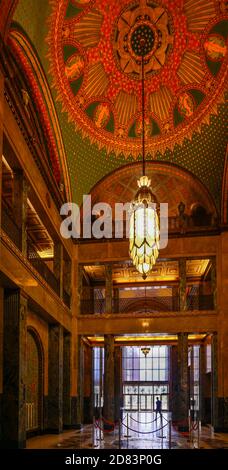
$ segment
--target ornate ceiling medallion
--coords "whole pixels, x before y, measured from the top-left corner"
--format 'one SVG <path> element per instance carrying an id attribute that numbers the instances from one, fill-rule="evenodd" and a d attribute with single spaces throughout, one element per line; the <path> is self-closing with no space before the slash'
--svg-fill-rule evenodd
<path id="1" fill-rule="evenodd" d="M 140 79 L 140 58 L 143 52 L 145 67 L 145 78 L 147 78 L 153 73 L 159 71 L 164 64 L 167 56 L 171 49 L 173 42 L 173 27 L 171 17 L 163 7 L 159 6 L 153 2 L 139 1 L 134 1 L 122 11 L 115 24 L 113 39 L 113 44 L 117 66 L 123 72 L 132 78 L 136 79 Z M 141 39 L 146 42 L 142 52 Z"/>
<path id="2" fill-rule="evenodd" d="M 62 111 L 67 113 L 69 122 L 74 123 L 77 132 L 97 145 L 98 149 L 105 149 L 108 154 L 120 155 L 137 159 L 141 154 L 141 68 L 142 42 L 145 47 L 144 57 L 146 86 L 145 101 L 145 133 L 147 137 L 147 153 L 151 159 L 169 150 L 173 151 L 176 145 L 181 145 L 187 139 L 191 140 L 194 133 L 201 132 L 202 124 L 209 124 L 211 116 L 218 114 L 218 105 L 224 101 L 224 91 L 228 73 L 227 32 L 227 16 L 216 9 L 214 0 L 119 0 L 51 0 L 52 12 L 49 19 L 48 55 L 52 85 L 56 92 L 57 100 L 62 104 Z"/>

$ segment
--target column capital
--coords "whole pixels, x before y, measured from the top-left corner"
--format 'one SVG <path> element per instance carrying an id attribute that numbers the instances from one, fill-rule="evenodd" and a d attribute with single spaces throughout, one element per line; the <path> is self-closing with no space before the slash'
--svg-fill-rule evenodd
<path id="1" fill-rule="evenodd" d="M 112 273 L 113 269 L 112 264 L 106 264 L 105 267 L 105 279 L 109 281 L 112 281 Z"/>

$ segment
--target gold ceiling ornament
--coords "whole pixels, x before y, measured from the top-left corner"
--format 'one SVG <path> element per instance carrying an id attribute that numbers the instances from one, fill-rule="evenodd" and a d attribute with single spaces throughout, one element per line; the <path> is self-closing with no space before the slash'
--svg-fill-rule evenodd
<path id="1" fill-rule="evenodd" d="M 141 50 L 142 84 L 142 171 L 142 175 L 138 182 L 139 189 L 132 204 L 132 209 L 130 218 L 129 237 L 129 253 L 132 260 L 133 264 L 143 277 L 145 279 L 155 264 L 159 254 L 159 242 L 160 236 L 158 215 L 156 209 L 157 201 L 150 188 L 151 182 L 145 173 L 145 87 L 144 56 L 143 49 L 146 43 L 144 35 L 138 38 Z"/>
<path id="2" fill-rule="evenodd" d="M 140 79 L 141 71 L 141 62 L 139 59 L 140 43 L 138 33 L 144 33 L 147 41 L 144 47 L 144 62 L 146 77 L 149 77 L 149 74 L 159 71 L 165 63 L 167 56 L 171 50 L 173 43 L 173 27 L 172 22 L 167 10 L 159 5 L 147 4 L 147 0 L 141 0 L 127 5 L 118 18 L 116 23 L 114 35 L 114 43 L 115 57 L 118 68 L 124 73 L 136 79 Z"/>

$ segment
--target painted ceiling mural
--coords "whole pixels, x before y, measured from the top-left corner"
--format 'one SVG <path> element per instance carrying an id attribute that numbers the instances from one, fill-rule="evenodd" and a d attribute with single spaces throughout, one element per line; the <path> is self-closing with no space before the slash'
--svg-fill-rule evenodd
<path id="1" fill-rule="evenodd" d="M 53 83 L 64 110 L 84 137 L 88 136 L 92 142 L 96 142 L 100 148 L 105 147 L 108 152 L 133 156 L 137 158 L 141 151 L 142 114 L 141 93 L 141 38 L 146 41 L 143 49 L 146 81 L 146 118 L 147 152 L 154 154 L 157 150 L 164 151 L 168 148 L 174 149 L 175 143 L 182 143 L 183 139 L 191 136 L 193 131 L 198 129 L 203 122 L 208 122 L 208 116 L 217 110 L 217 103 L 223 101 L 224 83 L 227 72 L 227 49 L 225 31 L 218 33 L 218 22 L 216 6 L 213 0 L 196 1 L 192 0 L 167 0 L 160 2 L 145 0 L 108 0 L 75 1 L 60 0 L 52 2 L 53 9 L 50 18 L 49 51 L 50 67 Z M 221 27 L 222 16 L 219 21 Z"/>
<path id="2" fill-rule="evenodd" d="M 20 0 L 16 13 L 15 19 L 29 35 L 38 53 L 52 89 L 65 144 L 74 197 L 77 202 L 104 176 L 124 164 L 141 158 L 142 109 L 141 96 L 141 61 L 140 38 L 146 39 L 144 55 L 146 78 L 146 143 L 147 159 L 174 163 L 196 174 L 209 189 L 219 207 L 221 196 L 220 191 L 225 157 L 227 108 L 224 102 L 224 93 L 227 76 L 227 6 L 224 0 L 131 0 L 48 0 Z M 32 26 L 31 19 L 34 15 L 37 24 Z"/>

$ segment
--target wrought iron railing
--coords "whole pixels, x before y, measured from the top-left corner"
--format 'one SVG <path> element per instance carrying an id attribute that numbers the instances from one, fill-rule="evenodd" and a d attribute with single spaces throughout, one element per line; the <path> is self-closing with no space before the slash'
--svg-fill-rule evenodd
<path id="1" fill-rule="evenodd" d="M 154 296 L 152 297 L 142 297 L 113 299 L 112 306 L 112 313 L 130 313 L 134 312 L 139 313 L 148 313 L 171 312 L 180 311 L 179 296 Z M 206 310 L 214 310 L 214 302 L 213 295 L 191 295 L 186 298 L 186 311 L 199 310 L 201 311 Z M 106 313 L 105 299 L 81 299 L 81 315 L 86 314 L 101 314 Z"/>
<path id="2" fill-rule="evenodd" d="M 5 206 L 2 206 L 2 218 L 1 222 L 2 228 L 7 235 L 8 235 L 12 242 L 16 245 L 19 250 L 21 250 L 21 246 L 22 234 L 21 230 L 17 225 L 14 220 L 12 215 L 11 214 L 6 208 Z"/>
<path id="3" fill-rule="evenodd" d="M 143 312 L 147 313 L 167 311 L 173 311 L 179 308 L 176 304 L 178 301 L 178 297 L 166 296 L 153 296 L 149 297 L 121 298 L 114 303 L 115 310 L 119 309 L 119 313 L 138 312 Z M 175 304 L 174 303 L 175 300 Z"/>
<path id="4" fill-rule="evenodd" d="M 59 295 L 60 293 L 60 285 L 59 281 L 54 274 L 48 267 L 41 257 L 39 255 L 34 245 L 30 239 L 27 242 L 27 257 L 30 262 L 37 271 L 52 289 Z"/>
<path id="5" fill-rule="evenodd" d="M 188 311 L 197 310 L 213 310 L 214 308 L 214 298 L 213 294 L 209 294 L 205 295 L 191 295 L 187 297 L 187 309 Z"/>
<path id="6" fill-rule="evenodd" d="M 103 298 L 99 299 L 82 299 L 80 305 L 81 305 L 81 309 L 80 310 L 82 315 L 85 314 L 101 314 L 105 313 L 105 299 Z"/>
<path id="7" fill-rule="evenodd" d="M 162 216 L 159 221 L 160 227 L 165 235 L 166 230 L 168 229 L 168 233 L 174 234 L 181 234 L 194 232 L 199 231 L 203 231 L 206 229 L 217 229 L 217 221 L 213 219 L 212 215 L 208 215 L 204 220 L 202 219 L 198 221 L 191 216 L 185 215 L 181 216 L 172 216 L 168 217 L 168 222 L 166 218 L 162 219 Z M 122 239 L 128 237 L 129 231 L 126 220 L 113 220 L 112 223 L 112 239 Z M 81 236 L 81 241 L 88 242 L 88 239 L 84 239 Z M 81 235 L 83 232 L 83 226 L 81 226 Z"/>

